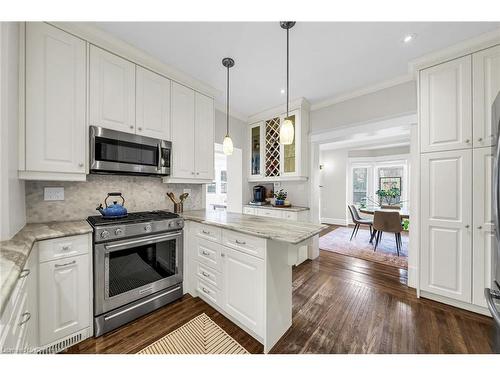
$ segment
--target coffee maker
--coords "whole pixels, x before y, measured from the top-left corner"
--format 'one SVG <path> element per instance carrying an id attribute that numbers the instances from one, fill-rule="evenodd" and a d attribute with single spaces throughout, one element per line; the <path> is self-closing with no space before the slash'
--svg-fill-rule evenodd
<path id="1" fill-rule="evenodd" d="M 261 185 L 257 185 L 253 187 L 253 198 L 250 204 L 255 205 L 265 205 L 269 202 L 266 201 L 266 188 Z"/>

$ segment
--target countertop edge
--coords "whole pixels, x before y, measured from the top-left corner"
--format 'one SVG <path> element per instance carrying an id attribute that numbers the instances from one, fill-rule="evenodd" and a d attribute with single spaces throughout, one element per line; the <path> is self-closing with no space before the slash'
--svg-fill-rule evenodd
<path id="1" fill-rule="evenodd" d="M 269 204 L 265 205 L 258 205 L 244 204 L 243 207 L 255 208 L 260 209 L 269 209 L 273 210 L 282 211 L 297 212 L 310 211 L 309 207 L 296 206 L 286 207 L 276 207 Z"/>

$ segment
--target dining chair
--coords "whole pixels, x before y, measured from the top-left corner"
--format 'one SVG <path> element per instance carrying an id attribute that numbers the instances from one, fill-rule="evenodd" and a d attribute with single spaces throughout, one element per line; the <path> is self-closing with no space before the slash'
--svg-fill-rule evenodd
<path id="1" fill-rule="evenodd" d="M 401 233 L 403 230 L 401 222 L 401 218 L 399 212 L 392 211 L 375 211 L 374 214 L 373 226 L 372 241 L 375 236 L 375 244 L 374 251 L 376 251 L 377 247 L 380 242 L 383 232 L 394 233 L 395 237 L 397 251 L 397 255 L 400 256 L 400 251 L 402 247 L 402 240 Z"/>
<path id="2" fill-rule="evenodd" d="M 367 225 L 369 226 L 370 234 L 370 244 L 372 240 L 372 229 L 373 221 L 370 219 L 365 219 L 360 216 L 357 209 L 354 205 L 348 203 L 348 207 L 351 215 L 352 220 L 355 225 L 352 233 L 350 238 L 350 242 L 352 240 L 353 236 L 356 236 L 359 229 L 360 225 Z"/>

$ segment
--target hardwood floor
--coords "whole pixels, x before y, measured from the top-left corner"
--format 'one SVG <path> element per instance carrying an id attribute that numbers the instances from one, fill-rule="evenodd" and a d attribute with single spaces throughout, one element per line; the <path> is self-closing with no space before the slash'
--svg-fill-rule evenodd
<path id="1" fill-rule="evenodd" d="M 406 271 L 326 251 L 320 251 L 319 259 L 308 261 L 293 269 L 293 325 L 270 352 L 275 353 L 492 353 L 493 324 L 490 318 L 425 299 L 417 299 L 414 290 L 405 285 L 407 277 Z M 183 299 L 158 310 L 100 338 L 91 338 L 69 349 L 68 353 L 135 353 L 203 312 L 208 315 L 251 353 L 262 353 L 262 345 L 200 299 L 186 295 Z"/>

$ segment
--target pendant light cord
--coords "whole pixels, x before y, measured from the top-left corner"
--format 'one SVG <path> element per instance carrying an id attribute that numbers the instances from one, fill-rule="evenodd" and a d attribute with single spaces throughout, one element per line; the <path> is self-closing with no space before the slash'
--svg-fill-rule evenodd
<path id="1" fill-rule="evenodd" d="M 289 29 L 285 30 L 287 31 L 287 100 L 286 107 L 287 119 L 289 116 Z"/>
<path id="2" fill-rule="evenodd" d="M 227 119 L 227 129 L 226 136 L 230 135 L 229 134 L 229 65 L 227 68 L 227 105 L 226 115 Z"/>

